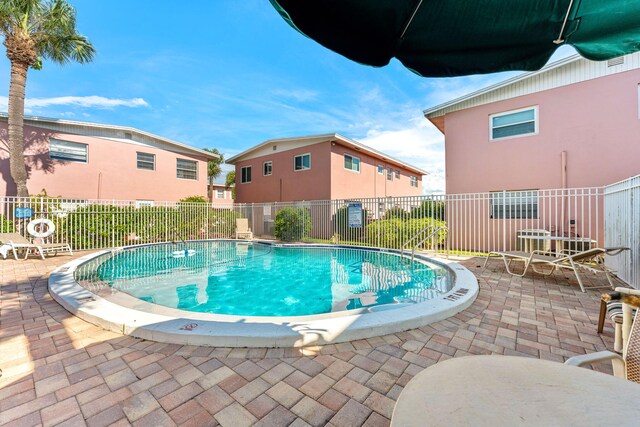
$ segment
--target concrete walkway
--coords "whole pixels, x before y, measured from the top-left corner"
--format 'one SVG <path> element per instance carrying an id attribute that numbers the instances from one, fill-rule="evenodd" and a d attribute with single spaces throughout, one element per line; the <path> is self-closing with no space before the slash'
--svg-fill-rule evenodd
<path id="1" fill-rule="evenodd" d="M 575 278 L 567 272 L 557 272 L 550 276 L 529 275 L 519 278 L 508 275 L 497 260 L 481 275 L 481 260 L 474 258 L 460 262 L 478 276 L 481 291 L 473 306 L 454 317 L 420 329 L 341 344 L 295 349 L 211 348 L 165 344 L 131 338 L 102 330 L 69 314 L 49 296 L 46 287 L 49 272 L 72 258 L 65 255 L 45 260 L 0 260 L 0 426 L 54 425 L 83 426 L 133 425 L 138 426 L 307 426 L 387 426 L 395 401 L 407 382 L 424 368 L 445 359 L 475 354 L 519 355 L 563 362 L 567 357 L 612 348 L 613 331 L 608 323 L 602 337 L 596 333 L 600 291 L 580 292 Z M 594 367 L 609 373 L 611 367 L 605 364 Z M 588 281 L 601 282 L 587 275 Z"/>

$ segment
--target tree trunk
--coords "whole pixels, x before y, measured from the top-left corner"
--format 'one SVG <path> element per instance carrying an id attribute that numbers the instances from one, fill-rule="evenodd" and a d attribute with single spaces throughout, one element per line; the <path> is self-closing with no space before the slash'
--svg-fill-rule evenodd
<path id="1" fill-rule="evenodd" d="M 24 155 L 24 112 L 25 90 L 28 66 L 21 63 L 11 61 L 11 73 L 8 106 L 8 133 L 10 157 L 10 173 L 16 185 L 18 197 L 28 197 L 26 165 Z"/>
<path id="2" fill-rule="evenodd" d="M 213 176 L 209 176 L 208 178 L 209 182 L 208 189 L 208 195 L 209 203 L 213 203 L 213 184 L 214 178 Z"/>

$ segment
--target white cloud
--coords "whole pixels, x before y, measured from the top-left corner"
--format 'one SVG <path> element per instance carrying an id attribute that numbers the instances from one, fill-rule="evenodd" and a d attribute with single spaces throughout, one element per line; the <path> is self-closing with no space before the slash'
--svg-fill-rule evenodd
<path id="1" fill-rule="evenodd" d="M 149 105 L 144 99 L 140 98 L 124 99 L 110 98 L 95 96 L 68 96 L 44 98 L 31 98 L 25 99 L 25 111 L 29 112 L 34 109 L 52 106 L 74 106 L 86 108 L 100 108 L 109 109 L 117 107 L 148 107 Z M 6 110 L 8 106 L 8 98 L 4 96 L 0 96 L 0 108 Z"/>
<path id="2" fill-rule="evenodd" d="M 435 194 L 444 193 L 445 185 L 444 136 L 434 127 L 429 125 L 425 123 L 415 123 L 410 127 L 400 130 L 372 131 L 364 138 L 359 138 L 362 143 L 419 168 L 426 170 L 430 174 L 423 178 L 423 194 Z"/>

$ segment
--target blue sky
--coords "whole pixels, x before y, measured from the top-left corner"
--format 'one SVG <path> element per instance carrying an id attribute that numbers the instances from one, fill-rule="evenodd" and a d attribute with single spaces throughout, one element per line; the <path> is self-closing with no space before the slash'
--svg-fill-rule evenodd
<path id="1" fill-rule="evenodd" d="M 174 1 L 70 0 L 77 10 L 79 31 L 90 39 L 99 53 L 91 64 L 59 66 L 46 61 L 42 71 L 30 70 L 28 76 L 26 114 L 130 126 L 202 148 L 217 148 L 229 157 L 267 139 L 337 132 L 395 156 L 430 172 L 423 185 L 427 193 L 444 191 L 444 137 L 421 115 L 424 109 L 505 79 L 514 73 L 441 79 L 422 78 L 410 72 L 395 60 L 388 67 L 374 68 L 354 63 L 306 38 L 288 26 L 266 0 L 223 0 L 186 2 L 179 8 Z M 2 54 L 0 64 L 0 110 L 5 112 L 9 83 L 9 62 Z M 572 52 L 566 48 L 559 57 Z"/>

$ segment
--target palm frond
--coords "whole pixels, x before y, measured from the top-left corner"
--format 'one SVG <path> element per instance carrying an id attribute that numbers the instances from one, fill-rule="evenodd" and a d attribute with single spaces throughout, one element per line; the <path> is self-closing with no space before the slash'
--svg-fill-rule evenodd
<path id="1" fill-rule="evenodd" d="M 60 64 L 66 64 L 70 62 L 85 63 L 92 61 L 96 52 L 94 47 L 85 36 L 76 33 L 68 34 L 61 34 L 48 34 L 39 40 L 37 44 L 38 51 L 43 58 L 48 59 Z"/>
<path id="2" fill-rule="evenodd" d="M 84 35 L 77 33 L 76 22 L 76 9 L 65 0 L 0 0 L 0 31 L 5 34 L 15 34 L 19 32 L 33 40 L 39 57 L 63 64 L 71 62 L 86 63 L 92 60 L 96 52 L 90 41 Z"/>

